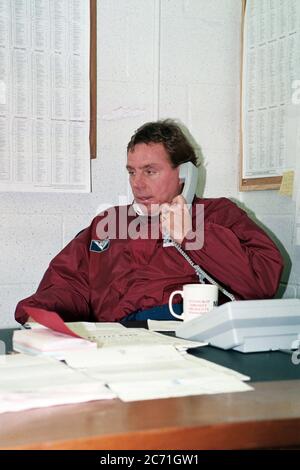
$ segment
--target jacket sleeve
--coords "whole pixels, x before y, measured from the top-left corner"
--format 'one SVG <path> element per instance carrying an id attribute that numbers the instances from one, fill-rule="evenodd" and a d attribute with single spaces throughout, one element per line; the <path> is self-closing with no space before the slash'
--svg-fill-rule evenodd
<path id="1" fill-rule="evenodd" d="M 239 299 L 249 299 L 270 298 L 274 296 L 278 287 L 283 266 L 283 261 L 279 251 L 271 239 L 248 217 L 246 213 L 229 200 L 222 198 L 214 216 L 208 219 L 204 226 L 204 241 L 201 249 L 187 251 L 190 257 L 214 278 L 235 295 Z M 187 241 L 183 240 L 183 248 L 187 247 Z"/>
<path id="2" fill-rule="evenodd" d="M 89 303 L 89 253 L 90 233 L 91 229 L 88 228 L 83 231 L 64 248 L 51 262 L 35 294 L 19 302 L 16 308 L 15 315 L 15 320 L 22 324 L 27 321 L 28 317 L 24 307 L 28 306 L 37 307 L 57 312 L 65 321 L 89 321 L 90 316 Z"/>

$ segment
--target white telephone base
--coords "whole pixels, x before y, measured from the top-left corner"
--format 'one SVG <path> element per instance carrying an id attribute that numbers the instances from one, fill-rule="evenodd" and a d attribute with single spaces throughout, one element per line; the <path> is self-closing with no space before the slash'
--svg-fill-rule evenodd
<path id="1" fill-rule="evenodd" d="M 182 323 L 176 330 L 176 336 L 185 339 L 206 342 L 211 345 L 224 349 L 233 349 L 244 353 L 251 352 L 298 348 L 300 341 L 300 299 L 288 299 L 250 300 L 229 302 L 213 309 L 208 313 L 198 318 Z"/>

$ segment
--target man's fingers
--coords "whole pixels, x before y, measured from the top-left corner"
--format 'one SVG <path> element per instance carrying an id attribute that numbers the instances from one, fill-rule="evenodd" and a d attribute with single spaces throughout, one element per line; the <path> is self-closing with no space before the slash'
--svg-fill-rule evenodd
<path id="1" fill-rule="evenodd" d="M 168 213 L 170 208 L 170 204 L 166 203 L 164 203 L 160 205 L 160 213 L 163 214 Z"/>
<path id="2" fill-rule="evenodd" d="M 185 206 L 183 205 L 187 203 L 186 202 L 185 198 L 181 195 L 179 195 L 174 198 L 173 199 L 171 205 L 176 205 Z"/>

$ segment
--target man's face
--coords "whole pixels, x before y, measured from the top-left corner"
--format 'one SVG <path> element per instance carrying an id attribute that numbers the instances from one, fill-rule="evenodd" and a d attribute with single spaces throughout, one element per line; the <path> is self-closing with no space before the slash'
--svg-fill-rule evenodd
<path id="1" fill-rule="evenodd" d="M 181 185 L 179 179 L 179 169 L 172 167 L 168 154 L 162 143 L 152 143 L 148 144 L 140 143 L 135 146 L 133 150 L 128 152 L 127 161 L 127 168 L 129 175 L 130 183 L 134 196 L 136 202 L 146 207 L 149 214 L 152 205 L 162 204 L 166 202 L 171 203 L 172 199 L 180 193 L 181 189 Z"/>

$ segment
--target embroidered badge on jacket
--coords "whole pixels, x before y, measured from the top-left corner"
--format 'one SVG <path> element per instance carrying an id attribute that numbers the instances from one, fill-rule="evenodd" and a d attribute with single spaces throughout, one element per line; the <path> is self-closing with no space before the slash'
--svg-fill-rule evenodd
<path id="1" fill-rule="evenodd" d="M 109 248 L 110 244 L 110 240 L 109 239 L 105 239 L 103 240 L 92 240 L 90 244 L 90 251 L 97 252 L 103 252 L 107 250 Z"/>

